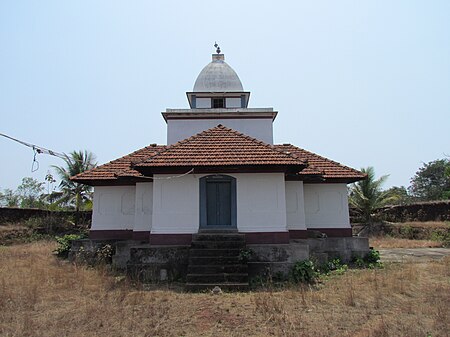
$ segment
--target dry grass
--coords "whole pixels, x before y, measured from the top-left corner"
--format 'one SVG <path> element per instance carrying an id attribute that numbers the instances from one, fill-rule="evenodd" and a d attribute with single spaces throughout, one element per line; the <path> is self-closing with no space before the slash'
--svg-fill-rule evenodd
<path id="1" fill-rule="evenodd" d="M 54 244 L 42 242 L 18 246 L 0 247 L 0 336 L 246 336 L 426 336 L 427 332 L 434 336 L 449 336 L 450 326 L 450 259 L 430 263 L 388 265 L 384 270 L 352 270 L 341 276 L 332 278 L 315 288 L 300 286 L 280 291 L 267 291 L 216 295 L 207 294 L 189 294 L 167 290 L 143 291 L 137 290 L 125 281 L 118 280 L 103 271 L 69 264 L 54 258 L 50 253 Z"/>
<path id="2" fill-rule="evenodd" d="M 437 241 L 425 240 L 412 240 L 408 239 L 398 238 L 383 236 L 376 237 L 370 237 L 369 242 L 370 246 L 376 249 L 385 248 L 417 248 L 438 247 L 442 247 L 442 242 Z"/>
<path id="3" fill-rule="evenodd" d="M 449 226 L 449 222 L 441 221 L 424 221 L 426 222 L 420 221 L 412 221 L 408 222 L 395 223 L 396 225 L 405 226 L 409 226 L 415 228 L 431 228 L 435 229 L 442 228 L 448 228 Z"/>

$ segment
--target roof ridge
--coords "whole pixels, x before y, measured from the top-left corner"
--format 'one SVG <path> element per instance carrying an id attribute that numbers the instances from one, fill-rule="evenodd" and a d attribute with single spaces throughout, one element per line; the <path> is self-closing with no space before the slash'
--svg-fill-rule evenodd
<path id="1" fill-rule="evenodd" d="M 226 127 L 221 124 L 218 124 L 217 127 L 221 127 L 224 129 L 230 130 L 231 131 L 238 135 L 245 137 L 245 138 L 261 145 L 265 146 L 282 154 L 293 158 L 298 160 L 304 164 L 308 164 L 305 161 L 291 154 L 287 154 L 283 151 L 276 148 L 275 145 L 267 143 L 261 140 L 251 136 L 238 131 L 231 128 Z"/>
<path id="2" fill-rule="evenodd" d="M 173 149 L 179 146 L 187 144 L 201 137 L 210 135 L 214 137 L 214 132 L 219 130 L 228 132 L 236 136 L 241 137 L 251 142 L 267 148 L 277 153 L 295 160 L 299 162 L 299 164 L 306 165 L 308 164 L 299 158 L 290 154 L 288 154 L 283 151 L 278 149 L 273 145 L 267 143 L 263 141 L 245 134 L 234 129 L 227 127 L 222 124 L 219 124 L 215 126 L 197 133 L 185 139 L 179 141 L 166 147 L 166 148 L 152 156 L 134 164 L 135 165 L 146 163 L 150 161 L 156 157 L 163 154 L 168 153 Z"/>
<path id="3" fill-rule="evenodd" d="M 169 152 L 172 149 L 176 146 L 184 144 L 190 142 L 195 139 L 199 137 L 201 134 L 213 129 L 219 126 L 223 126 L 220 124 L 219 125 L 213 128 L 208 129 L 197 133 L 189 137 L 179 141 L 173 144 L 167 145 L 165 147 L 162 151 L 157 152 L 153 157 L 152 155 L 151 158 L 152 158 L 158 155 Z M 134 165 L 138 165 L 138 164 L 146 162 L 150 158 L 146 158 L 146 159 L 139 162 L 134 163 Z"/>

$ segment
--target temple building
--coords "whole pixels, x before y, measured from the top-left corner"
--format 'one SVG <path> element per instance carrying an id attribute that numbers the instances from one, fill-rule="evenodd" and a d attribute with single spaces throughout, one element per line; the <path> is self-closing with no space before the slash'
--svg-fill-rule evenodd
<path id="1" fill-rule="evenodd" d="M 148 247 L 169 246 L 190 246 L 201 233 L 235 233 L 242 237 L 246 246 L 261 250 L 264 245 L 280 247 L 301 247 L 306 259 L 317 244 L 310 243 L 315 239 L 328 240 L 328 251 L 344 250 L 347 257 L 357 251 L 362 252 L 368 249 L 367 240 L 358 248 L 354 246 L 349 218 L 347 184 L 364 179 L 365 175 L 358 171 L 291 144 L 274 144 L 273 125 L 278 113 L 272 108 L 249 108 L 250 92 L 245 90 L 237 74 L 225 61 L 224 55 L 219 51 L 198 75 L 192 91 L 186 93 L 189 104 L 189 109 L 167 109 L 162 115 L 167 125 L 167 145 L 152 144 L 120 158 L 73 177 L 74 181 L 94 186 L 93 214 L 90 240 L 130 240 L 141 243 L 147 243 Z M 337 244 L 340 248 L 333 249 L 332 244 Z"/>

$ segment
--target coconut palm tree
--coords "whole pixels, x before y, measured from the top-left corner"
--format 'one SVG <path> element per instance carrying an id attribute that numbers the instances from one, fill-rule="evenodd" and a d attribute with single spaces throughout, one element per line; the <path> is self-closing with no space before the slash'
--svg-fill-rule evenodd
<path id="1" fill-rule="evenodd" d="M 58 202 L 68 205 L 76 206 L 75 207 L 76 212 L 80 210 L 84 202 L 90 200 L 90 196 L 92 191 L 92 187 L 87 185 L 81 184 L 70 180 L 70 177 L 96 167 L 95 159 L 95 155 L 88 151 L 72 151 L 64 160 L 65 162 L 65 167 L 53 166 L 53 167 L 61 179 L 60 187 L 62 194 Z"/>
<path id="2" fill-rule="evenodd" d="M 367 174 L 367 179 L 355 183 L 351 186 L 349 196 L 349 202 L 352 207 L 354 207 L 363 220 L 368 225 L 373 225 L 373 214 L 375 210 L 386 205 L 388 203 L 393 201 L 397 198 L 387 191 L 383 191 L 381 187 L 388 177 L 388 175 L 385 175 L 375 180 L 375 171 L 373 167 L 361 168 L 361 172 Z"/>

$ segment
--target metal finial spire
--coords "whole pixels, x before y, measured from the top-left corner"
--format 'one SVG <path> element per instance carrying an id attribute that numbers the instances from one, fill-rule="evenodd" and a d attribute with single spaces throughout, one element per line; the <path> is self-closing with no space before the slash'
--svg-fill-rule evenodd
<path id="1" fill-rule="evenodd" d="M 216 49 L 217 54 L 220 54 L 221 52 L 221 50 L 218 44 L 217 43 L 216 41 L 214 45 L 214 46 Z"/>

